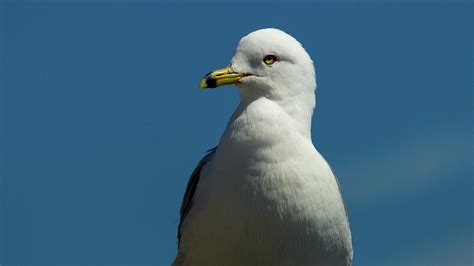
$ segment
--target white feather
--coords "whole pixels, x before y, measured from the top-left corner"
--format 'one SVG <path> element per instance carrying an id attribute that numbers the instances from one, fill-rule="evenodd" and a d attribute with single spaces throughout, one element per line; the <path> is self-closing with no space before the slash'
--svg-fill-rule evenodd
<path id="1" fill-rule="evenodd" d="M 298 41 L 284 32 L 274 29 L 264 29 L 252 33 L 242 39 L 232 60 L 231 66 L 236 71 L 256 74 L 242 80 L 238 86 L 241 96 L 241 102 L 232 117 L 220 141 L 213 159 L 203 167 L 199 183 L 194 195 L 193 205 L 181 228 L 182 233 L 179 253 L 173 265 L 178 266 L 272 265 L 304 266 L 309 265 L 350 265 L 352 258 L 351 235 L 343 203 L 336 179 L 327 163 L 314 147 L 311 140 L 311 119 L 315 101 L 314 93 L 316 84 L 313 62 Z M 276 54 L 278 61 L 270 67 L 260 62 L 266 54 Z"/>

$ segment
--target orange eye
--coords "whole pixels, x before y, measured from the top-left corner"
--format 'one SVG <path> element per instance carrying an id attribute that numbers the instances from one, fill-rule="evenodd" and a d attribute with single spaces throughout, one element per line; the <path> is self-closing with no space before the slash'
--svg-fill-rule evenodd
<path id="1" fill-rule="evenodd" d="M 277 60 L 276 56 L 272 55 L 268 55 L 264 57 L 263 62 L 267 65 L 271 65 L 277 61 Z"/>

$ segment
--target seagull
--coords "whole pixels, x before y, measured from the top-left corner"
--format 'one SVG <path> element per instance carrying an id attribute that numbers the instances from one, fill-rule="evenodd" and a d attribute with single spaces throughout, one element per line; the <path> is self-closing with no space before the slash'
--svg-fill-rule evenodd
<path id="1" fill-rule="evenodd" d="M 297 40 L 281 30 L 269 28 L 254 31 L 241 39 L 229 66 L 209 73 L 200 82 L 200 88 L 213 88 L 225 85 L 234 85 L 240 93 L 240 103 L 234 112 L 217 146 L 209 151 L 198 164 L 188 182 L 180 211 L 180 219 L 178 231 L 178 253 L 172 266 L 311 266 L 351 265 L 353 255 L 351 235 L 347 214 L 340 191 L 339 184 L 329 165 L 313 145 L 311 137 L 311 121 L 315 103 L 316 77 L 312 59 Z"/>

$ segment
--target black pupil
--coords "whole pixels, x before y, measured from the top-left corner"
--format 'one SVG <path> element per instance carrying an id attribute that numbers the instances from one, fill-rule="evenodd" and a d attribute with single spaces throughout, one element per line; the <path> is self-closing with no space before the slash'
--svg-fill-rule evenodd
<path id="1" fill-rule="evenodd" d="M 275 59 L 275 57 L 270 55 L 268 56 L 266 56 L 264 60 L 265 62 L 269 64 L 269 63 L 273 63 Z"/>

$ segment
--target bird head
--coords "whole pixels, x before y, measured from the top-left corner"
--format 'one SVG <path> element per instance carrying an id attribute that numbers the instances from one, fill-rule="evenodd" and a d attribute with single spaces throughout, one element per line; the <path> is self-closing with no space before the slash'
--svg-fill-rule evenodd
<path id="1" fill-rule="evenodd" d="M 280 30 L 272 28 L 268 28 L 255 31 L 242 38 L 239 43 L 229 66 L 225 68 L 213 71 L 204 76 L 200 83 L 200 88 L 213 88 L 225 85 L 234 85 L 241 93 L 241 98 L 251 100 L 260 97 L 266 97 L 273 100 L 280 101 L 289 101 L 297 97 L 309 97 L 314 100 L 314 91 L 316 87 L 315 71 L 311 58 L 302 46 L 295 38 Z"/>

